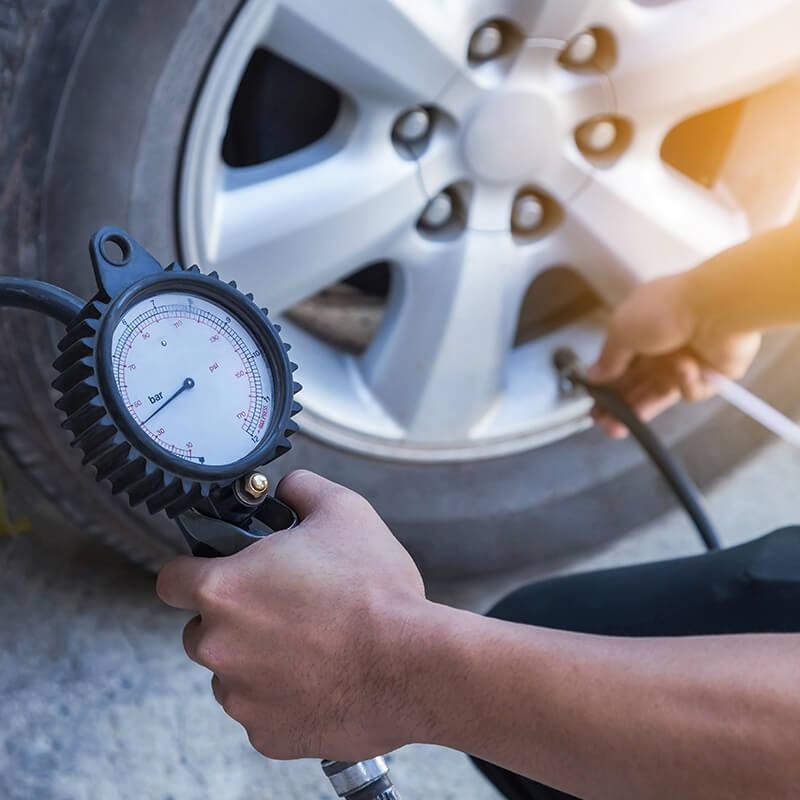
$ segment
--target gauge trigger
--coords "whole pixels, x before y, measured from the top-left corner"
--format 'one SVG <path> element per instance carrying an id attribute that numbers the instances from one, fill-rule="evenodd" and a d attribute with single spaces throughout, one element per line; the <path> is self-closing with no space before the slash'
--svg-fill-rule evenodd
<path id="1" fill-rule="evenodd" d="M 184 512 L 176 517 L 176 521 L 193 554 L 200 557 L 216 557 L 233 555 L 259 540 L 277 532 L 294 528 L 298 523 L 297 513 L 286 504 L 274 497 L 268 495 L 252 517 L 250 528 L 246 529 L 217 518 L 208 516 L 194 509 Z"/>

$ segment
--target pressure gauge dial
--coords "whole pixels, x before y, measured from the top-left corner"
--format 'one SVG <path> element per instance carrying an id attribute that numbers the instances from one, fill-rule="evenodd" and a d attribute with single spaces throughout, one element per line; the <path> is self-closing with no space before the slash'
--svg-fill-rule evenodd
<path id="1" fill-rule="evenodd" d="M 138 301 L 127 310 L 112 333 L 112 365 L 115 385 L 126 408 L 145 434 L 167 451 L 188 461 L 211 466 L 227 465 L 243 458 L 261 442 L 268 431 L 274 396 L 272 372 L 264 354 L 247 327 L 222 306 L 197 294 L 166 292 Z"/>
<path id="2" fill-rule="evenodd" d="M 95 465 L 99 478 L 109 478 L 115 491 L 127 491 L 133 504 L 146 501 L 151 511 L 163 509 L 173 516 L 277 457 L 289 448 L 288 436 L 297 429 L 291 418 L 300 408 L 293 395 L 301 387 L 292 380 L 293 365 L 276 327 L 250 296 L 210 275 L 172 265 L 164 269 L 139 245 L 120 229 L 104 229 L 96 234 L 90 246 L 99 291 L 66 333 L 56 367 L 61 373 L 53 385 L 63 394 L 57 405 L 69 414 L 64 425 L 75 433 L 74 444 L 83 449 L 86 461 Z M 116 245 L 122 257 L 109 257 L 103 247 L 110 241 Z"/>

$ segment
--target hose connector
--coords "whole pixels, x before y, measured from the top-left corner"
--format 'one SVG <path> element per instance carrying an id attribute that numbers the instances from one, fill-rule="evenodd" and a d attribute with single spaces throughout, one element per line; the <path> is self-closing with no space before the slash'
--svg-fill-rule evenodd
<path id="1" fill-rule="evenodd" d="M 563 347 L 558 349 L 553 353 L 552 360 L 553 365 L 559 376 L 562 389 L 569 391 L 581 386 L 585 386 L 587 382 L 585 367 L 576 353 L 571 348 Z"/>
<path id="2" fill-rule="evenodd" d="M 347 762 L 326 760 L 322 762 L 322 767 L 338 796 L 347 800 L 398 800 L 398 796 L 389 776 L 388 767 L 383 756 L 358 762 Z"/>

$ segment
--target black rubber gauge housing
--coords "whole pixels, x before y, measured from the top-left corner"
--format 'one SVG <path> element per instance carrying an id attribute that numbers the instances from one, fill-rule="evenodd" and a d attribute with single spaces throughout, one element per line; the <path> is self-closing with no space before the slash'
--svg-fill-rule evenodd
<path id="1" fill-rule="evenodd" d="M 292 418 L 301 408 L 293 396 L 302 387 L 292 379 L 297 366 L 288 359 L 289 346 L 279 336 L 280 327 L 270 321 L 267 310 L 255 305 L 252 295 L 241 293 L 233 282 L 225 283 L 214 273 L 202 274 L 196 265 L 186 269 L 174 263 L 165 268 L 122 229 L 108 227 L 96 232 L 89 243 L 98 291 L 69 326 L 59 346 L 61 354 L 53 364 L 59 373 L 52 386 L 61 394 L 56 406 L 68 415 L 62 425 L 74 435 L 73 444 L 84 452 L 84 463 L 95 467 L 98 481 L 109 480 L 114 493 L 126 492 L 132 506 L 144 502 L 152 514 L 164 509 L 170 518 L 209 499 L 224 497 L 239 478 L 265 465 L 290 449 L 289 437 L 298 429 Z M 133 415 L 121 393 L 112 360 L 114 331 L 125 321 L 125 313 L 142 302 L 166 294 L 175 292 L 204 299 L 218 306 L 250 334 L 267 365 L 272 383 L 271 408 L 265 423 L 266 430 L 253 439 L 253 450 L 232 463 L 208 464 L 201 459 L 190 460 L 163 447 L 149 435 Z"/>

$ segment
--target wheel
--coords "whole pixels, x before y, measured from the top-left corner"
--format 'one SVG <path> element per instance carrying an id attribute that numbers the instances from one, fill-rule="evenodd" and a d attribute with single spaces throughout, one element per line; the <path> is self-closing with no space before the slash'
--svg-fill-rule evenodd
<path id="1" fill-rule="evenodd" d="M 800 181 L 800 92 L 799 5 L 791 0 L 712 2 L 474 0 L 433 4 L 356 0 L 220 0 L 126 1 L 0 0 L 0 58 L 3 64 L 0 247 L 5 271 L 40 277 L 87 295 L 92 282 L 84 243 L 104 222 L 124 225 L 162 260 L 194 261 L 235 280 L 282 317 L 305 387 L 300 440 L 276 468 L 309 467 L 367 494 L 427 573 L 441 577 L 503 570 L 600 546 L 666 509 L 670 500 L 633 446 L 605 446 L 587 426 L 587 399 L 561 394 L 549 362 L 552 349 L 566 343 L 589 359 L 601 342 L 604 309 L 635 282 L 682 269 L 795 215 Z M 66 446 L 48 386 L 56 332 L 49 323 L 14 312 L 2 316 L 2 430 L 7 447 L 69 516 L 151 565 L 181 545 L 168 521 L 143 517 L 112 499 Z M 758 433 L 713 403 L 669 414 L 662 428 L 702 482 L 710 482 L 757 446 Z M 762 395 L 792 408 L 798 391 L 785 387 L 790 346 L 782 342 L 761 357 L 751 380 Z"/>

